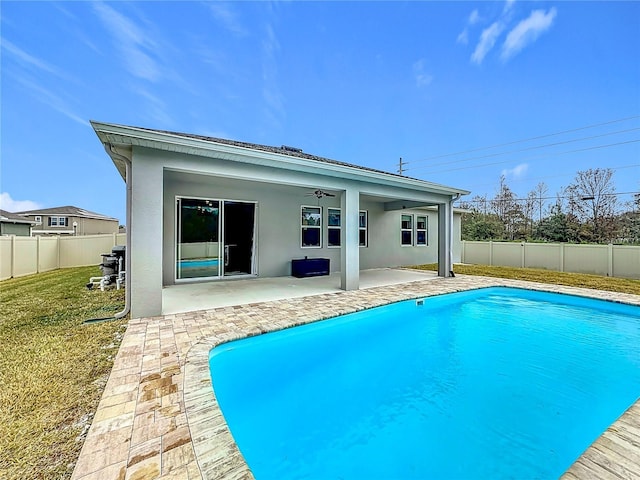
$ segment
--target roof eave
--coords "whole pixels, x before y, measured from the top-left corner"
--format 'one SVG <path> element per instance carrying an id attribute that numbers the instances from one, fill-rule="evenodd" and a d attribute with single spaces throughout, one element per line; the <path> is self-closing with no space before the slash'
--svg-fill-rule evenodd
<path id="1" fill-rule="evenodd" d="M 213 140 L 206 140 L 169 133 L 128 126 L 91 121 L 91 124 L 103 145 L 111 145 L 128 149 L 137 146 L 174 151 L 179 153 L 194 154 L 209 157 L 222 154 L 232 156 L 239 162 L 243 158 L 247 158 L 246 163 L 255 164 L 255 160 L 259 159 L 271 166 L 283 168 L 283 164 L 292 169 L 307 169 L 320 170 L 331 174 L 354 179 L 405 187 L 409 186 L 419 189 L 427 189 L 434 193 L 453 196 L 468 195 L 469 191 L 417 179 L 364 169 L 358 167 L 341 164 L 336 164 L 259 150 L 241 146 L 218 143 Z M 109 154 L 124 179 L 124 166 L 121 161 Z M 249 163 L 248 158 L 254 160 Z"/>

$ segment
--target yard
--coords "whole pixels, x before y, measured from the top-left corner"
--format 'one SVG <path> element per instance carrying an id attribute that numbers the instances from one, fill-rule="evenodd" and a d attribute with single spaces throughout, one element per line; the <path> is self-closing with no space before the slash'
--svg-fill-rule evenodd
<path id="1" fill-rule="evenodd" d="M 89 277 L 99 273 L 96 267 L 66 269 L 0 282 L 0 406 L 0 478 L 12 479 L 37 478 L 69 478 L 101 395 L 125 327 L 125 320 L 81 325 L 85 319 L 112 315 L 123 308 L 124 291 L 89 291 L 84 287 Z M 456 273 L 500 277 L 576 286 L 636 294 L 640 294 L 640 281 L 527 269 L 455 265 Z M 433 264 L 413 268 L 434 269 Z"/>
<path id="2" fill-rule="evenodd" d="M 84 320 L 112 315 L 123 309 L 124 301 L 124 290 L 116 291 L 87 290 L 85 286 L 90 276 L 101 275 L 97 267 L 83 267 L 58 270 L 0 282 L 0 453 L 0 479 L 36 479 L 69 478 L 100 398 L 127 321 L 116 321 L 82 325 Z"/>

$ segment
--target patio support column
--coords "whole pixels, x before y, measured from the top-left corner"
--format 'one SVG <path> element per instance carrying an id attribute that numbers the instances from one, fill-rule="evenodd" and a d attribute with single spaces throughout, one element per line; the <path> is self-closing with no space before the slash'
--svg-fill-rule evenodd
<path id="1" fill-rule="evenodd" d="M 438 205 L 438 276 L 447 277 L 451 276 L 452 268 L 453 221 L 453 200 Z"/>
<path id="2" fill-rule="evenodd" d="M 353 188 L 349 188 L 343 192 L 341 198 L 341 208 L 342 214 L 341 233 L 342 243 L 341 254 L 341 289 L 346 290 L 359 290 L 359 191 Z"/>
<path id="3" fill-rule="evenodd" d="M 163 256 L 162 243 L 163 234 L 162 230 L 163 220 L 163 165 L 150 155 L 148 150 L 137 151 L 134 147 L 133 155 L 131 183 L 132 187 L 131 200 L 133 205 L 131 223 L 127 228 L 131 228 L 131 245 L 127 245 L 127 254 L 132 255 L 130 260 L 131 272 L 127 272 L 131 279 L 131 318 L 155 316 L 162 314 L 162 260 Z"/>

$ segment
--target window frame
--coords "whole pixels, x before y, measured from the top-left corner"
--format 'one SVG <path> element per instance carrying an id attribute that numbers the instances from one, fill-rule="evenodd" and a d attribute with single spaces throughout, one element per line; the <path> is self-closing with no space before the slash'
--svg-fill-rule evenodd
<path id="1" fill-rule="evenodd" d="M 35 224 L 41 225 L 42 223 L 42 216 L 38 215 L 36 215 L 34 219 L 34 221 L 37 223 Z"/>
<path id="2" fill-rule="evenodd" d="M 68 226 L 68 217 L 58 217 L 58 226 Z"/>
<path id="3" fill-rule="evenodd" d="M 334 207 L 327 207 L 326 221 L 327 233 L 326 241 L 327 245 L 327 248 L 342 248 L 341 226 L 342 228 L 342 209 Z M 330 231 L 338 231 L 338 238 L 340 243 L 336 245 L 332 245 L 330 242 Z M 329 223 L 331 216 L 331 211 L 337 211 L 339 220 L 338 225 L 330 225 Z"/>
<path id="4" fill-rule="evenodd" d="M 414 246 L 414 227 L 415 223 L 413 214 L 401 213 L 400 232 L 400 243 L 402 247 L 409 247 Z M 410 218 L 410 227 L 406 229 L 403 225 L 404 219 L 405 216 Z M 404 243 L 404 233 L 407 232 L 410 234 L 410 243 Z"/>
<path id="5" fill-rule="evenodd" d="M 368 247 L 368 210 L 360 210 L 359 213 L 358 227 L 359 233 L 359 247 L 366 248 Z M 363 228 L 360 224 L 361 214 L 364 214 L 365 224 Z M 363 244 L 360 240 L 360 232 L 364 232 L 364 242 Z"/>
<path id="6" fill-rule="evenodd" d="M 322 206 L 301 205 L 299 221 L 300 221 L 300 248 L 307 249 L 322 248 L 322 244 L 323 208 Z M 309 209 L 318 210 L 320 217 L 317 225 L 305 225 L 303 222 L 303 217 L 305 209 Z M 304 233 L 305 229 L 318 229 L 318 245 L 304 245 Z"/>
<path id="7" fill-rule="evenodd" d="M 59 226 L 58 223 L 58 217 L 56 216 L 51 216 L 49 217 L 48 226 L 55 227 Z"/>
<path id="8" fill-rule="evenodd" d="M 421 247 L 428 246 L 428 215 L 418 215 L 418 214 L 414 217 L 416 218 L 415 223 L 415 245 Z M 419 243 L 419 233 L 424 231 L 424 243 Z M 419 219 L 424 217 L 424 228 L 419 228 Z"/>

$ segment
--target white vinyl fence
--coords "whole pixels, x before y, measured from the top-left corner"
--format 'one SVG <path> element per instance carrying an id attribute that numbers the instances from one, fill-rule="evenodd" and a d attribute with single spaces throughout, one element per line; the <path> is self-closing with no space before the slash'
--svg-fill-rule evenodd
<path id="1" fill-rule="evenodd" d="M 0 236 L 0 280 L 32 274 L 67 267 L 98 265 L 102 260 L 101 253 L 110 253 L 113 246 L 126 244 L 126 234 L 115 234 L 109 234 L 65 237 L 59 236 L 38 236 L 34 237 L 12 236 Z"/>
<path id="2" fill-rule="evenodd" d="M 539 268 L 564 272 L 584 273 L 615 277 L 640 279 L 640 246 L 567 244 L 559 243 L 516 243 L 502 242 L 462 241 L 461 263 L 530 268 Z"/>

